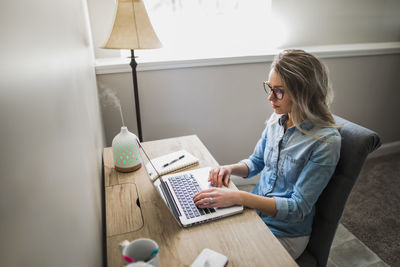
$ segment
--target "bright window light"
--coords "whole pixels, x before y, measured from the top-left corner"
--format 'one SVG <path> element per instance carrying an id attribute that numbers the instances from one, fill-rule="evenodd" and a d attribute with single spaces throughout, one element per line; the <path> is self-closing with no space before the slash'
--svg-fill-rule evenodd
<path id="1" fill-rule="evenodd" d="M 261 54 L 276 48 L 283 42 L 284 32 L 279 26 L 271 14 L 271 0 L 146 0 L 144 2 L 153 26 L 160 40 L 163 44 L 163 48 L 152 50 L 138 50 L 134 52 L 147 60 L 170 59 L 185 59 L 208 58 L 252 55 Z"/>

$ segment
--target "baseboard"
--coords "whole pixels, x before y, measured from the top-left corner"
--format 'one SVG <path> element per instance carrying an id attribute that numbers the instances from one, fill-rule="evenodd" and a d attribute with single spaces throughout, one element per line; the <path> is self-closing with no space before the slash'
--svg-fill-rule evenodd
<path id="1" fill-rule="evenodd" d="M 400 153 L 400 141 L 397 141 L 393 142 L 383 144 L 380 148 L 379 148 L 375 151 L 373 153 L 369 154 L 368 159 L 387 155 L 395 153 Z"/>

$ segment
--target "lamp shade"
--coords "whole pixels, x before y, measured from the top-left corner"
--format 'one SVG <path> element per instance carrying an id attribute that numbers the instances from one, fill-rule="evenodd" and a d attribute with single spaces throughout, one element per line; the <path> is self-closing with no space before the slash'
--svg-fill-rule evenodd
<path id="1" fill-rule="evenodd" d="M 116 10 L 113 27 L 106 43 L 102 48 L 111 49 L 150 49 L 163 47 L 157 36 L 152 26 L 143 2 L 142 0 L 118 0 L 117 10 Z"/>

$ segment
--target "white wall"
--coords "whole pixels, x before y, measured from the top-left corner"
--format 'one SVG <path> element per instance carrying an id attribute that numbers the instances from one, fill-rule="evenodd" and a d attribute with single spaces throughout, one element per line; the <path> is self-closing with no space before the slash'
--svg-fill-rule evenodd
<path id="1" fill-rule="evenodd" d="M 219 163 L 224 164 L 235 162 L 246 157 L 252 152 L 264 126 L 264 122 L 272 111 L 262 86 L 262 81 L 266 80 L 270 62 L 260 63 L 159 70 L 138 72 L 143 135 L 145 141 L 197 133 Z M 332 106 L 333 113 L 378 132 L 385 143 L 400 140 L 400 125 L 393 122 L 393 116 L 400 113 L 398 102 L 400 95 L 398 77 L 400 66 L 400 54 L 386 55 L 328 58 L 323 59 L 329 69 L 336 97 Z M 131 73 L 97 75 L 99 87 L 114 88 L 121 99 L 128 128 L 137 133 L 133 98 Z M 104 117 L 107 145 L 111 145 L 111 140 L 119 132 L 120 120 L 118 111 L 105 107 L 103 113 L 108 115 Z"/>
<path id="2" fill-rule="evenodd" d="M 91 28 L 93 39 L 94 49 L 96 58 L 105 57 L 118 57 L 120 54 L 118 50 L 103 49 L 99 48 L 104 45 L 112 29 L 115 13 L 117 0 L 87 0 L 90 20 L 91 22 Z"/>
<path id="3" fill-rule="evenodd" d="M 93 62 L 94 61 L 87 17 L 85 0 L 41 0 L 35 1 L 24 0 L 20 1 L 2 1 L 0 5 L 0 24 L 1 40 L 0 59 L 0 165 L 1 175 L 0 198 L 0 266 L 103 266 L 102 246 L 102 219 L 101 196 L 102 189 L 101 158 L 104 141 Z"/>

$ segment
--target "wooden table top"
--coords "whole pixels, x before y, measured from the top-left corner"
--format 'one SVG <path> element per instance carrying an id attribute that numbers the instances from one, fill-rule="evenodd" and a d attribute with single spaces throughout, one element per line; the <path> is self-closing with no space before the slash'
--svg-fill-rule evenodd
<path id="1" fill-rule="evenodd" d="M 166 267 L 173 266 L 189 266 L 204 248 L 209 248 L 229 257 L 227 266 L 298 266 L 256 213 L 252 210 L 246 208 L 243 213 L 214 221 L 186 228 L 180 227 L 164 204 L 162 199 L 147 177 L 144 166 L 135 172 L 127 173 L 120 173 L 115 170 L 111 148 L 104 148 L 104 157 L 106 216 L 107 262 L 109 267 L 125 265 L 117 245 L 124 240 L 131 241 L 138 238 L 150 238 L 157 242 L 160 248 L 160 266 Z M 193 135 L 141 143 L 151 158 L 184 149 L 191 153 L 199 159 L 199 165 L 193 168 L 212 167 L 219 165 L 196 135 Z M 231 181 L 230 188 L 236 188 Z"/>

